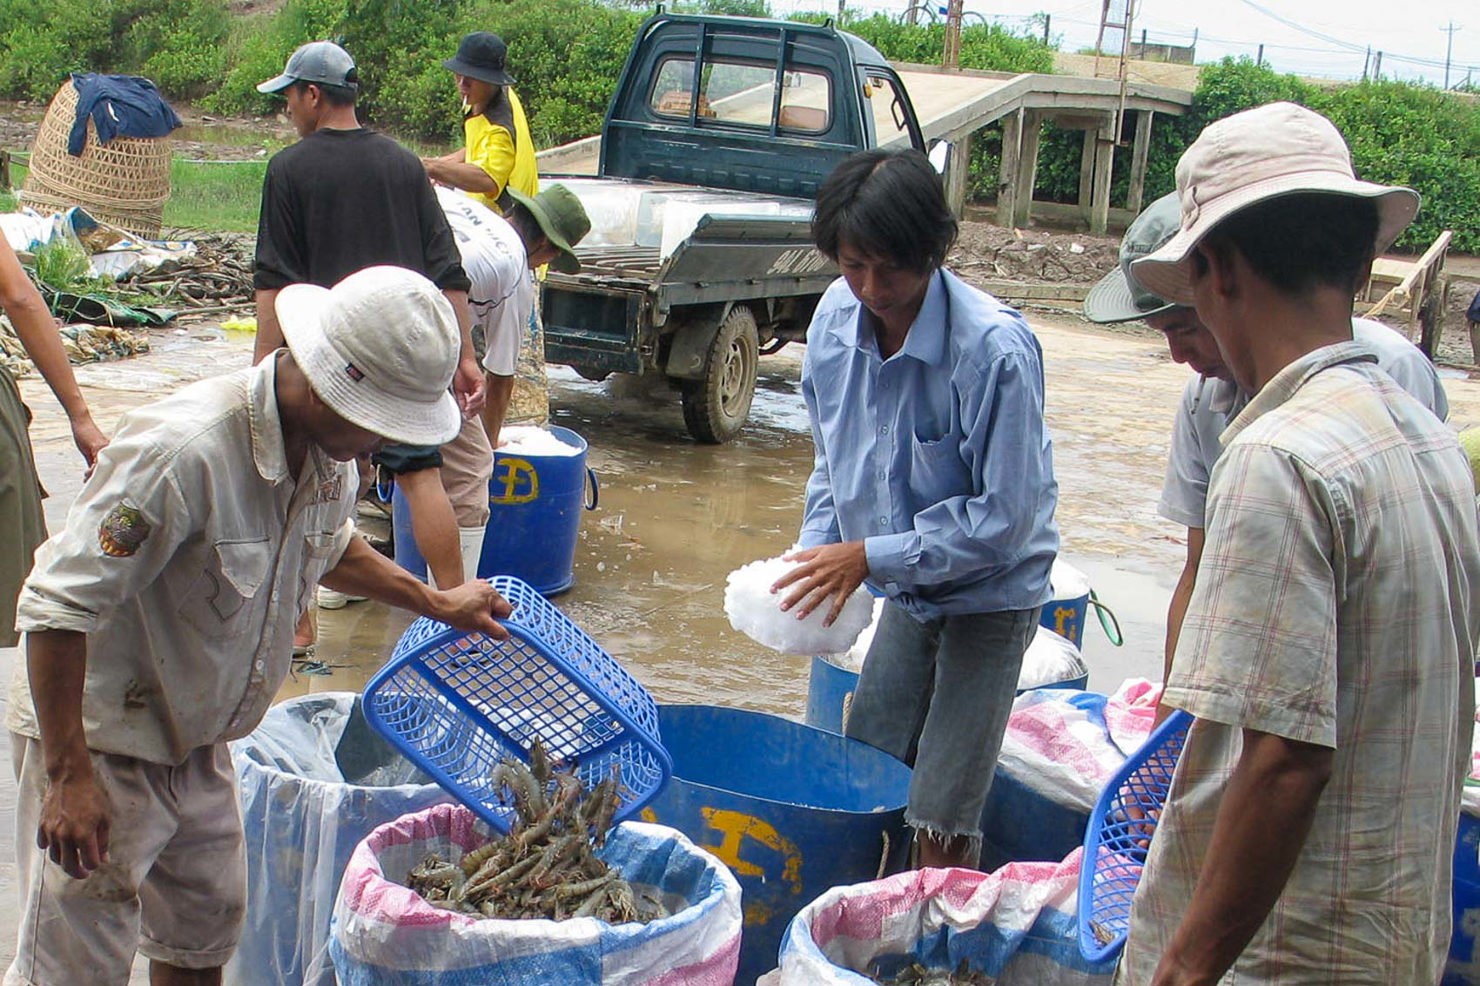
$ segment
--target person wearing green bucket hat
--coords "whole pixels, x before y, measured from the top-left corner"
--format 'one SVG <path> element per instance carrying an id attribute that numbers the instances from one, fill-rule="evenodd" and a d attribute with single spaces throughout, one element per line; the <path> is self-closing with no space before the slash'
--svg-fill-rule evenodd
<path id="1" fill-rule="evenodd" d="M 1180 230 L 1181 212 L 1176 191 L 1155 200 L 1128 227 L 1121 242 L 1118 265 L 1092 288 L 1082 308 L 1090 322 L 1109 324 L 1140 320 L 1164 335 L 1172 360 L 1189 366 L 1197 374 L 1185 386 L 1174 422 L 1165 479 L 1157 511 L 1163 518 L 1186 527 L 1185 562 L 1170 600 L 1164 651 L 1164 679 L 1168 677 L 1187 608 L 1194 588 L 1204 543 L 1204 518 L 1210 476 L 1223 447 L 1219 437 L 1249 401 L 1250 395 L 1239 387 L 1220 354 L 1217 343 L 1192 306 L 1169 302 L 1143 287 L 1130 269 L 1135 262 L 1161 248 Z M 1353 318 L 1352 338 L 1375 353 L 1381 368 L 1441 420 L 1448 418 L 1448 400 L 1433 364 L 1404 336 L 1378 321 Z"/>
<path id="2" fill-rule="evenodd" d="M 487 294 L 493 302 L 472 301 L 473 311 L 481 323 L 488 325 L 484 366 L 487 398 L 482 413 L 488 439 L 496 448 L 514 389 L 525 329 L 533 323 L 536 298 L 534 272 L 545 264 L 562 273 L 578 273 L 582 265 L 573 247 L 589 232 L 591 223 L 579 198 L 567 187 L 556 183 L 533 197 L 512 189 L 508 191 L 511 207 L 502 221 L 489 223 L 490 231 L 502 241 L 502 248 L 489 266 L 489 287 L 475 286 L 479 295 Z"/>

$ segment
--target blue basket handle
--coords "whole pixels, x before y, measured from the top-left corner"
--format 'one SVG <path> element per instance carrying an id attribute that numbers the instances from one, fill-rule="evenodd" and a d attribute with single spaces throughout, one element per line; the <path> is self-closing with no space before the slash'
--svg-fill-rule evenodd
<path id="1" fill-rule="evenodd" d="M 586 466 L 586 478 L 589 483 L 589 498 L 584 508 L 589 511 L 597 509 L 599 499 L 599 484 L 594 470 L 590 466 Z"/>
<path id="2" fill-rule="evenodd" d="M 394 476 L 382 470 L 377 465 L 376 470 L 376 477 L 375 492 L 382 503 L 391 504 L 395 487 Z M 390 476 L 389 480 L 382 478 L 386 476 Z"/>
<path id="3" fill-rule="evenodd" d="M 1112 645 L 1118 647 L 1123 646 L 1124 641 L 1123 636 L 1118 620 L 1112 610 L 1098 599 L 1092 588 L 1089 595 L 1090 605 L 1095 606 L 1096 613 L 1103 630 Z"/>

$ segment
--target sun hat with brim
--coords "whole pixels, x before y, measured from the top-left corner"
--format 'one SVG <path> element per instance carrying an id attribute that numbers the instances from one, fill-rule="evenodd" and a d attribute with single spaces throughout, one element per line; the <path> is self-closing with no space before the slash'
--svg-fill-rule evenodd
<path id="1" fill-rule="evenodd" d="M 427 278 L 400 267 L 378 266 L 352 273 L 329 290 L 316 285 L 292 284 L 279 291 L 274 305 L 287 346 L 318 397 L 341 418 L 395 442 L 425 446 L 442 445 L 458 435 L 462 416 L 449 388 L 459 358 L 460 336 L 452 305 Z"/>
<path id="2" fill-rule="evenodd" d="M 289 58 L 283 73 L 256 86 L 257 90 L 265 94 L 276 94 L 298 81 L 358 89 L 356 65 L 348 52 L 340 46 L 328 41 L 313 41 L 300 46 Z"/>
<path id="3" fill-rule="evenodd" d="M 1107 324 L 1136 320 L 1170 311 L 1181 307 L 1145 290 L 1130 272 L 1132 262 L 1152 253 L 1173 237 L 1179 229 L 1180 211 L 1177 194 L 1172 192 L 1155 201 L 1138 216 L 1127 229 L 1120 244 L 1118 267 L 1102 278 L 1090 291 L 1083 304 L 1084 315 L 1092 322 Z"/>
<path id="4" fill-rule="evenodd" d="M 1193 300 L 1187 263 L 1193 248 L 1225 218 L 1258 202 L 1303 193 L 1327 193 L 1375 200 L 1380 221 L 1373 246 L 1374 257 L 1388 248 L 1416 215 L 1421 197 L 1411 188 L 1362 182 L 1355 177 L 1347 145 L 1334 125 L 1323 116 L 1298 105 L 1284 102 L 1269 104 L 1235 114 L 1209 125 L 1181 157 L 1175 171 L 1181 212 L 1180 231 L 1159 250 L 1132 263 L 1133 275 L 1144 288 L 1170 301 L 1189 306 Z"/>
<path id="5" fill-rule="evenodd" d="M 558 272 L 573 274 L 581 271 L 581 263 L 573 248 L 591 229 L 590 220 L 579 198 L 564 185 L 556 184 L 547 187 L 533 198 L 512 188 L 504 189 L 514 201 L 528 210 L 551 245 L 559 251 L 559 255 L 549 263 Z"/>
<path id="6" fill-rule="evenodd" d="M 506 70 L 507 45 L 500 37 L 489 32 L 475 32 L 467 35 L 462 39 L 454 57 L 443 61 L 443 67 L 457 74 L 496 85 L 513 85 L 516 81 Z"/>

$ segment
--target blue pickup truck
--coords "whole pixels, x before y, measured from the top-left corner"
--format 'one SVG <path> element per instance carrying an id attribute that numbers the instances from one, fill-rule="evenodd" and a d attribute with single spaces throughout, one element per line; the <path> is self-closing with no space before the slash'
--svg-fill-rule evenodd
<path id="1" fill-rule="evenodd" d="M 646 21 L 634 41 L 603 124 L 596 177 L 542 175 L 570 186 L 592 217 L 592 230 L 578 248 L 584 267 L 579 275 L 550 274 L 542 286 L 546 358 L 598 381 L 613 372 L 663 375 L 680 391 L 687 429 L 700 442 L 723 443 L 738 435 L 750 410 L 759 358 L 804 338 L 816 301 L 838 272 L 811 244 L 809 229 L 813 198 L 820 183 L 843 158 L 860 149 L 886 145 L 925 148 L 918 121 L 900 76 L 874 47 L 832 26 L 748 18 L 660 13 Z"/>

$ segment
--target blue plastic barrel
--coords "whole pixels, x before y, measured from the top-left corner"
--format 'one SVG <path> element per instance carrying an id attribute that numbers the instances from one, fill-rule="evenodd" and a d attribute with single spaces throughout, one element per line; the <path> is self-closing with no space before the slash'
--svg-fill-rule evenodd
<path id="1" fill-rule="evenodd" d="M 553 425 L 548 430 L 558 439 L 581 450 L 576 455 L 517 455 L 496 450 L 489 494 L 490 515 L 477 573 L 481 579 L 505 574 L 521 579 L 546 596 L 563 592 L 574 583 L 573 567 L 582 510 L 595 510 L 599 493 L 595 473 L 586 466 L 587 443 L 576 431 Z M 426 578 L 426 563 L 412 535 L 409 508 L 397 489 L 391 498 L 396 563 L 421 578 Z M 587 499 L 587 479 L 591 492 Z"/>
<path id="2" fill-rule="evenodd" d="M 904 820 L 911 771 L 900 762 L 863 743 L 776 716 L 739 709 L 701 705 L 659 705 L 661 737 L 675 764 L 671 781 L 643 811 L 642 818 L 676 828 L 729 866 L 741 884 L 744 921 L 737 984 L 747 986 L 776 966 L 780 942 L 788 923 L 802 907 L 828 888 L 875 879 L 887 846 L 894 864 L 903 860 L 908 835 Z"/>
<path id="3" fill-rule="evenodd" d="M 1459 820 L 1453 866 L 1453 886 L 1452 891 L 1453 927 L 1447 965 L 1440 986 L 1480 986 L 1480 819 L 1462 812 Z"/>

